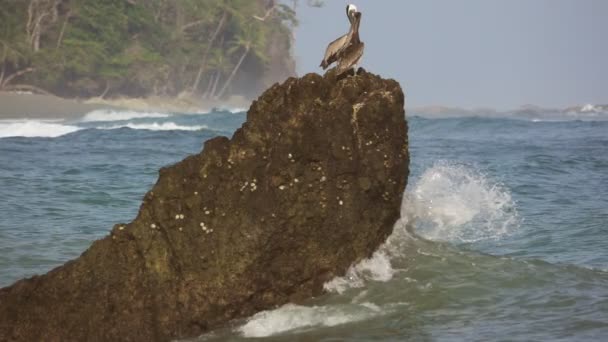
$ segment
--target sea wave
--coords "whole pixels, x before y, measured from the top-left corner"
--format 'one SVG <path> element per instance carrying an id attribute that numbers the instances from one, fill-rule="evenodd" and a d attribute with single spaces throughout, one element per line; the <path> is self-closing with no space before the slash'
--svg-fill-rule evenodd
<path id="1" fill-rule="evenodd" d="M 449 113 L 429 114 L 429 113 L 413 111 L 412 115 L 428 119 L 461 119 L 465 118 L 486 119 L 507 119 L 537 122 L 559 122 L 582 121 L 593 122 L 598 121 L 603 122 L 608 121 L 608 111 L 588 111 L 568 110 L 566 111 L 522 111 L 500 112 L 491 112 L 487 113 L 481 112 L 462 112 L 453 114 Z"/>
<path id="2" fill-rule="evenodd" d="M 233 114 L 246 112 L 247 110 L 247 108 L 241 107 L 225 107 L 219 106 L 221 107 L 218 107 L 214 110 L 222 112 L 229 112 Z"/>
<path id="3" fill-rule="evenodd" d="M 20 120 L 16 121 L 0 121 L 0 138 L 15 137 L 59 137 L 82 129 L 81 127 L 61 124 L 54 121 L 30 120 Z"/>
<path id="4" fill-rule="evenodd" d="M 400 269 L 394 265 L 396 260 L 410 259 L 404 256 L 412 248 L 411 244 L 418 236 L 430 241 L 456 243 L 468 243 L 489 240 L 496 240 L 511 234 L 519 227 L 520 222 L 515 203 L 511 198 L 509 190 L 501 184 L 492 181 L 481 172 L 465 166 L 446 162 L 438 162 L 425 170 L 409 191 L 405 193 L 401 211 L 401 216 L 388 239 L 371 257 L 351 266 L 345 276 L 335 278 L 324 284 L 324 289 L 330 292 L 342 293 L 349 289 L 365 287 L 368 282 L 389 282 Z M 415 253 L 431 257 L 440 257 L 417 249 Z"/>
<path id="5" fill-rule="evenodd" d="M 208 127 L 204 125 L 200 125 L 188 126 L 176 124 L 175 122 L 155 122 L 151 123 L 128 123 L 116 125 L 97 127 L 100 129 L 105 129 L 109 130 L 123 128 L 128 128 L 138 130 L 165 131 L 196 131 L 204 129 L 208 129 Z"/>
<path id="6" fill-rule="evenodd" d="M 372 303 L 365 302 L 358 304 L 348 304 L 328 306 L 304 306 L 292 304 L 287 304 L 278 309 L 269 311 L 265 311 L 258 313 L 253 316 L 243 325 L 236 329 L 245 337 L 264 337 L 295 330 L 304 330 L 316 327 L 330 327 L 348 323 L 359 322 L 381 314 L 386 314 L 387 311 Z"/>
<path id="7" fill-rule="evenodd" d="M 508 189 L 503 185 L 492 180 L 481 172 L 470 167 L 446 162 L 437 162 L 422 174 L 410 192 L 406 194 L 403 209 L 411 220 L 416 220 L 416 234 L 430 240 L 457 243 L 471 243 L 491 239 L 498 239 L 508 235 L 518 228 L 520 223 L 515 204 Z"/>
<path id="8" fill-rule="evenodd" d="M 42 137 L 54 138 L 85 129 L 92 129 L 111 130 L 123 128 L 128 128 L 136 130 L 161 131 L 197 131 L 209 128 L 205 125 L 184 125 L 169 121 L 165 122 L 140 123 L 126 122 L 122 124 L 106 125 L 95 125 L 97 126 L 84 125 L 66 124 L 55 121 L 27 120 L 2 120 L 0 123 L 0 138 L 19 137 L 25 137 L 29 138 Z"/>
<path id="9" fill-rule="evenodd" d="M 341 277 L 337 277 L 324 284 L 324 289 L 329 292 L 343 293 L 346 290 L 350 288 L 360 288 L 364 286 L 366 280 L 385 282 L 391 280 L 396 270 L 391 265 L 390 257 L 383 248 L 373 254 L 371 258 L 366 259 L 351 267 L 350 267 L 345 276 Z"/>
<path id="10" fill-rule="evenodd" d="M 93 122 L 116 121 L 125 121 L 134 119 L 149 118 L 165 118 L 171 115 L 166 113 L 152 112 L 124 111 L 108 110 L 95 110 L 88 113 L 82 118 L 81 122 Z"/>

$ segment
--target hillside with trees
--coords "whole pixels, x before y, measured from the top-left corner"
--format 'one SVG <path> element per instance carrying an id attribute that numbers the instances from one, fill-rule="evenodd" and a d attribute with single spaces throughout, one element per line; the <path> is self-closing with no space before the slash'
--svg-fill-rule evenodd
<path id="1" fill-rule="evenodd" d="M 295 64 L 291 55 L 292 31 L 297 23 L 295 15 L 296 1 L 288 5 L 277 1 L 257 0 L 0 0 L 0 90 L 25 90 L 71 98 L 86 98 L 141 97 L 156 96 L 165 97 L 190 96 L 198 98 L 219 99 L 232 95 L 254 96 L 271 84 L 295 73 Z"/>

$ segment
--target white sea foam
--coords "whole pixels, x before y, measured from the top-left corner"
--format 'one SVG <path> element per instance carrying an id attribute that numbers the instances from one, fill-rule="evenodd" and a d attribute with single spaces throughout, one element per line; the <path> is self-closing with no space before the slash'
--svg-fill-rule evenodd
<path id="1" fill-rule="evenodd" d="M 189 126 L 179 125 L 173 122 L 166 122 L 160 123 L 154 122 L 152 123 L 128 123 L 116 125 L 98 127 L 101 129 L 110 129 L 129 128 L 139 130 L 165 131 L 181 130 L 184 131 L 196 131 L 207 128 L 207 126 L 201 125 L 193 126 Z"/>
<path id="2" fill-rule="evenodd" d="M 88 113 L 83 117 L 82 121 L 85 122 L 112 121 L 123 121 L 142 118 L 165 118 L 171 116 L 167 113 L 149 112 L 127 111 L 105 110 L 95 110 Z"/>
<path id="3" fill-rule="evenodd" d="M 349 288 L 359 288 L 365 286 L 365 282 L 369 280 L 384 282 L 391 280 L 395 272 L 391 264 L 389 256 L 383 248 L 382 248 L 373 254 L 371 258 L 363 260 L 357 264 L 350 267 L 344 277 L 337 277 L 324 284 L 324 289 L 330 292 L 342 293 Z"/>
<path id="4" fill-rule="evenodd" d="M 586 105 L 582 107 L 580 111 L 583 112 L 595 112 L 599 111 L 594 105 L 590 104 L 586 104 Z"/>
<path id="5" fill-rule="evenodd" d="M 348 323 L 357 322 L 382 314 L 382 309 L 374 304 L 366 302 L 359 304 L 321 306 L 315 306 L 309 307 L 291 304 L 285 305 L 278 309 L 270 311 L 264 311 L 256 314 L 249 319 L 247 323 L 237 328 L 237 331 L 245 337 L 265 337 L 290 331 L 316 327 L 330 327 Z"/>
<path id="6" fill-rule="evenodd" d="M 453 242 L 474 242 L 490 239 L 497 239 L 509 234 L 519 226 L 519 220 L 514 202 L 507 188 L 498 183 L 492 181 L 485 175 L 471 168 L 460 165 L 453 165 L 446 163 L 438 163 L 425 171 L 404 198 L 403 212 L 411 220 L 416 220 L 416 233 L 429 240 Z"/>
<path id="7" fill-rule="evenodd" d="M 228 111 L 234 114 L 236 113 L 240 113 L 248 111 L 247 110 L 247 108 L 237 107 L 233 108 L 219 108 L 222 110 Z"/>
<path id="8" fill-rule="evenodd" d="M 30 120 L 18 120 L 12 121 L 8 120 L 0 121 L 0 138 L 13 137 L 57 137 L 77 131 L 81 129 L 80 127 L 69 125 L 65 125 L 52 121 Z"/>

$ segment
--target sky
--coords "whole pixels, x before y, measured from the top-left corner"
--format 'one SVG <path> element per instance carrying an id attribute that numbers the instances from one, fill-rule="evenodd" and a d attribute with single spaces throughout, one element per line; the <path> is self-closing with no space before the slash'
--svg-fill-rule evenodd
<path id="1" fill-rule="evenodd" d="M 546 107 L 561 108 L 575 105 L 608 103 L 608 0 L 603 0 L 327 0 L 322 8 L 309 7 L 302 4 L 296 9 L 300 23 L 296 33 L 295 51 L 298 75 L 323 71 L 318 67 L 328 43 L 348 31 L 349 24 L 344 10 L 349 2 L 354 3 L 362 13 L 361 38 L 365 43 L 365 52 L 360 65 L 369 71 L 400 82 L 406 94 L 406 105 L 413 107 L 440 105 L 470 108 L 488 107 L 499 109 L 513 109 L 530 104 Z"/>

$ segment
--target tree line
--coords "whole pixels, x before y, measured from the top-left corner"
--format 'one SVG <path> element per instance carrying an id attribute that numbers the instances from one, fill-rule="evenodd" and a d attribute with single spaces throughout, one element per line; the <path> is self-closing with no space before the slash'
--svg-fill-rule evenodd
<path id="1" fill-rule="evenodd" d="M 228 95 L 255 92 L 280 78 L 294 73 L 295 66 L 291 56 L 292 30 L 297 24 L 295 12 L 297 1 L 290 3 L 260 0 L 0 0 L 0 90 L 27 90 L 67 97 L 164 96 L 193 96 L 207 98 L 221 98 Z"/>

